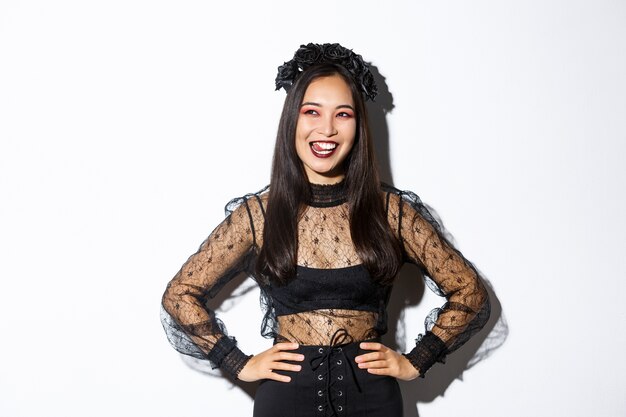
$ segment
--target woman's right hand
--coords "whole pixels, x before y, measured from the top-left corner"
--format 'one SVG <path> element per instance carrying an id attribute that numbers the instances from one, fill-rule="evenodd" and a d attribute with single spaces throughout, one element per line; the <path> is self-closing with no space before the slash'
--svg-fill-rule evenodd
<path id="1" fill-rule="evenodd" d="M 270 348 L 258 354 L 251 357 L 238 374 L 238 379 L 247 382 L 251 382 L 263 379 L 270 379 L 282 382 L 290 382 L 291 378 L 287 376 L 274 372 L 274 370 L 281 370 L 297 372 L 301 370 L 301 365 L 287 363 L 282 361 L 304 361 L 304 355 L 295 353 L 287 352 L 289 350 L 293 350 L 298 348 L 298 343 L 277 343 Z"/>

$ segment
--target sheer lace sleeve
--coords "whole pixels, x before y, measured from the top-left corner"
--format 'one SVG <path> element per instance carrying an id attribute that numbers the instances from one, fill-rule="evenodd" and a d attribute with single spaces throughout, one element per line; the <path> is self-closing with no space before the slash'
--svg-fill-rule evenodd
<path id="1" fill-rule="evenodd" d="M 420 372 L 420 377 L 424 377 L 427 370 L 436 362 L 444 362 L 445 356 L 457 349 L 484 326 L 489 318 L 490 310 L 488 295 L 473 265 L 444 238 L 441 228 L 415 193 L 403 191 L 389 194 L 387 202 L 390 222 L 401 242 L 407 262 L 415 263 L 424 271 L 426 283 L 433 291 L 447 300 L 444 305 L 431 311 L 425 321 L 426 333 L 418 337 L 416 345 L 410 352 L 405 355 Z"/>
<path id="2" fill-rule="evenodd" d="M 171 344 L 178 352 L 203 360 L 209 360 L 213 368 L 218 367 L 235 378 L 248 360 L 250 356 L 245 355 L 236 345 L 236 339 L 227 335 L 224 325 L 205 304 L 211 298 L 229 281 L 245 269 L 253 254 L 256 238 L 254 216 L 260 205 L 245 198 L 231 201 L 226 209 L 229 214 L 223 222 L 219 224 L 201 245 L 196 253 L 189 257 L 180 270 L 168 284 L 162 298 L 161 321 Z"/>

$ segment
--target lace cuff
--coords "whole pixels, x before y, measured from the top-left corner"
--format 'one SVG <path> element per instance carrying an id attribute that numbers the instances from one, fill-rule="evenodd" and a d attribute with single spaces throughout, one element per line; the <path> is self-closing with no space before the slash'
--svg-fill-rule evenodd
<path id="1" fill-rule="evenodd" d="M 241 370 L 252 356 L 250 355 L 245 355 L 236 345 L 236 339 L 226 336 L 222 336 L 208 354 L 208 358 L 215 366 L 215 368 L 219 368 L 234 379 L 237 379 L 238 375 Z"/>
<path id="2" fill-rule="evenodd" d="M 418 339 L 416 346 L 408 353 L 403 354 L 420 373 L 419 377 L 424 378 L 426 372 L 437 362 L 443 363 L 447 350 L 445 343 L 432 332 L 426 332 L 426 334 Z"/>

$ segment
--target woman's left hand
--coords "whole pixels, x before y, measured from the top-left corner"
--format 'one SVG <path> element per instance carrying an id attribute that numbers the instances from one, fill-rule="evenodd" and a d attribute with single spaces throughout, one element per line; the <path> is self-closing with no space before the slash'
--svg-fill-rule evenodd
<path id="1" fill-rule="evenodd" d="M 406 357 L 382 344 L 375 342 L 361 342 L 359 348 L 374 351 L 357 356 L 355 359 L 360 369 L 366 369 L 371 374 L 391 376 L 406 381 L 415 379 L 419 376 L 419 372 L 410 362 Z"/>

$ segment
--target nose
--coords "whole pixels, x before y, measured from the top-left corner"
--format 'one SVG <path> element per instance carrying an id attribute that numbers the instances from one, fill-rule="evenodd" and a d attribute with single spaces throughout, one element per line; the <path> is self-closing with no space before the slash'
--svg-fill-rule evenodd
<path id="1" fill-rule="evenodd" d="M 335 119 L 333 115 L 327 115 L 324 117 L 320 118 L 320 124 L 318 128 L 318 132 L 327 137 L 335 136 L 338 132 L 335 125 Z"/>

